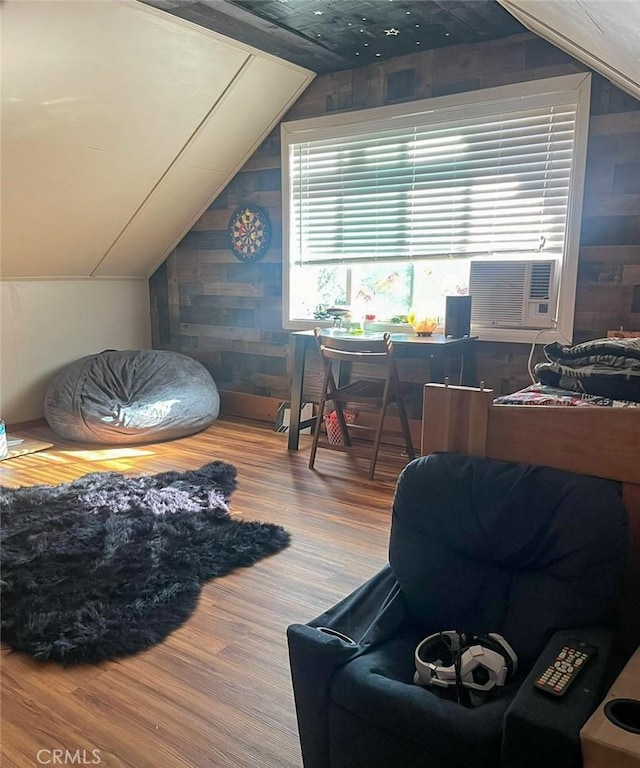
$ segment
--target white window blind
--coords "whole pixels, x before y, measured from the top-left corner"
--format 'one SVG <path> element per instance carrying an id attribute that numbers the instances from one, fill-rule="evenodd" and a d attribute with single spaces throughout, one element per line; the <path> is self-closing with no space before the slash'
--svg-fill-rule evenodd
<path id="1" fill-rule="evenodd" d="M 434 258 L 511 254 L 537 254 L 562 257 L 563 252 L 576 128 L 576 103 L 557 103 L 507 110 L 503 102 L 493 105 L 493 112 L 485 108 L 481 114 L 447 119 L 426 114 L 410 120 L 380 122 L 336 135 L 325 131 L 317 137 L 292 136 L 289 142 L 289 252 L 290 264 L 309 265 Z"/>

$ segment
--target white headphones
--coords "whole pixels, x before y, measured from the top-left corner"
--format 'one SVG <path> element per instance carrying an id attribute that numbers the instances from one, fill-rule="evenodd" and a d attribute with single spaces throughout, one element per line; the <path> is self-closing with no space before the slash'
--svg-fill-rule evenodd
<path id="1" fill-rule="evenodd" d="M 433 686 L 441 688 L 462 687 L 480 692 L 487 693 L 496 687 L 503 686 L 517 671 L 517 656 L 505 638 L 495 632 L 484 636 L 477 636 L 449 630 L 432 634 L 419 643 L 415 651 L 415 666 L 414 683 L 423 686 Z M 480 703 L 472 699 L 472 703 Z"/>

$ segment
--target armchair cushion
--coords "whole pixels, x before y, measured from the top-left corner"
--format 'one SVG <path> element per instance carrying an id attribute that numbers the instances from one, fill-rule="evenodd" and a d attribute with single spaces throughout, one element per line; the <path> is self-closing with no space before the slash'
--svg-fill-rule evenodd
<path id="1" fill-rule="evenodd" d="M 422 626 L 424 636 L 443 629 L 462 629 L 480 634 L 497 631 L 507 639 L 516 652 L 521 665 L 531 665 L 554 629 L 594 623 L 610 610 L 626 556 L 627 520 L 619 484 L 550 468 L 448 454 L 434 454 L 409 463 L 400 478 L 394 502 L 390 542 L 390 562 L 413 618 Z"/>
<path id="2" fill-rule="evenodd" d="M 395 735 L 396 739 L 412 744 L 415 751 L 428 746 L 430 755 L 462 766 L 472 751 L 476 766 L 495 766 L 499 760 L 503 718 L 506 710 L 521 681 L 513 681 L 500 691 L 500 695 L 477 708 L 466 708 L 451 700 L 439 697 L 432 691 L 413 684 L 415 646 L 423 638 L 416 629 L 407 627 L 405 631 L 395 638 L 339 668 L 333 678 L 330 692 L 332 703 L 352 713 L 368 723 L 374 732 L 386 731 Z"/>

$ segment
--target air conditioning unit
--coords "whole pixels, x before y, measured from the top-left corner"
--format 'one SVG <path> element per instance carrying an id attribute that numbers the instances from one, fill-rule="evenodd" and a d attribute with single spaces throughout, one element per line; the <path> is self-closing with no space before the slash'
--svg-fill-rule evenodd
<path id="1" fill-rule="evenodd" d="M 556 279 L 557 260 L 521 260 L 479 259 L 471 262 L 469 288 L 472 299 L 471 325 L 488 328 L 520 328 L 543 329 L 552 327 L 556 311 L 557 284 Z"/>

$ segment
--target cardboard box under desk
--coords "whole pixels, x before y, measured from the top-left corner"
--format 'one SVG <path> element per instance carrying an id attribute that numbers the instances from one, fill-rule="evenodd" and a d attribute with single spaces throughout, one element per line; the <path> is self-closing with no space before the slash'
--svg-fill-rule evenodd
<path id="1" fill-rule="evenodd" d="M 626 730 L 614 724 L 605 716 L 605 707 L 611 700 L 624 699 L 635 700 L 640 707 L 640 647 L 631 658 L 610 689 L 603 701 L 584 726 L 580 733 L 583 761 L 583 768 L 640 768 L 640 734 Z"/>

